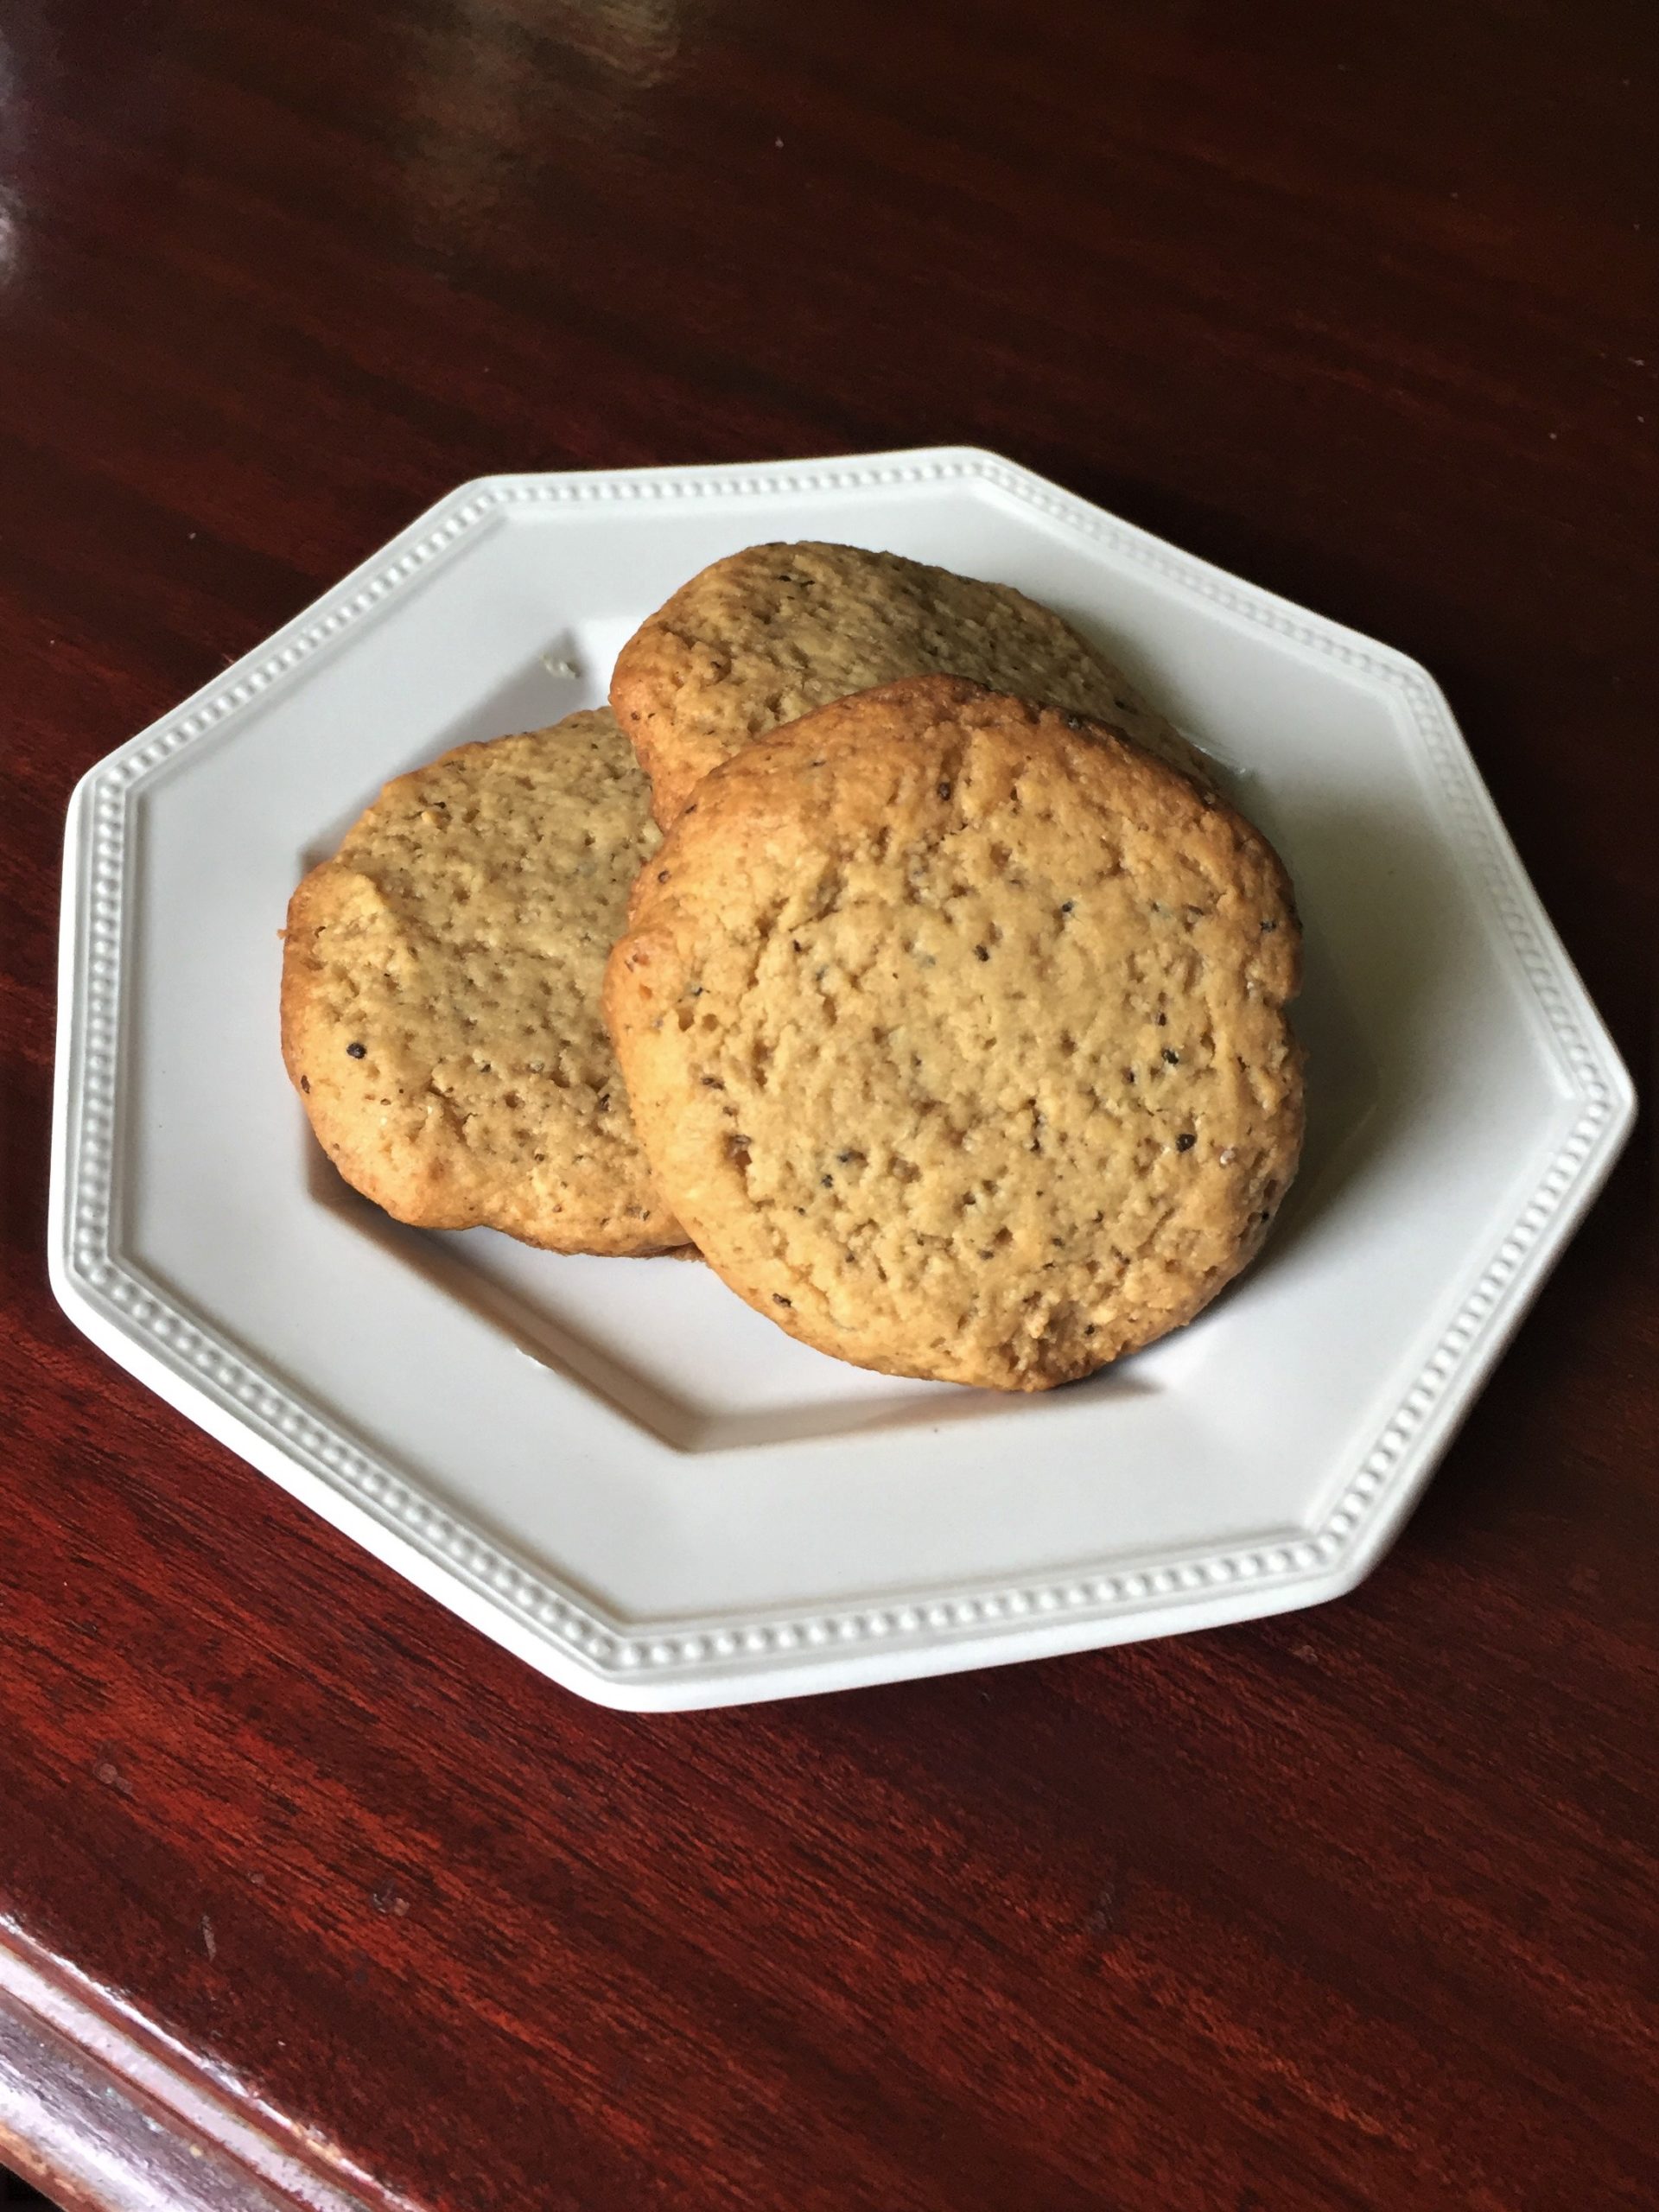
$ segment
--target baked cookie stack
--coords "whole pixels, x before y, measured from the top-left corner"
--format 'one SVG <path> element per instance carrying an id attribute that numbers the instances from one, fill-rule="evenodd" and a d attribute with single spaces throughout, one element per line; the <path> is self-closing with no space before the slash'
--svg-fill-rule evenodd
<path id="1" fill-rule="evenodd" d="M 658 1252 L 690 1240 L 737 1294 L 808 1344 L 884 1372 L 1027 1391 L 1078 1377 L 1191 1320 L 1255 1254 L 1296 1166 L 1303 1121 L 1300 1056 L 1284 1012 L 1299 982 L 1300 937 L 1288 881 L 1270 846 L 1212 790 L 1202 758 L 1058 616 L 1015 592 L 886 555 L 811 543 L 753 548 L 695 576 L 624 647 L 605 713 L 459 752 L 393 785 L 293 899 L 284 950 L 283 1051 L 320 1137 L 349 1180 L 401 1218 L 445 1228 L 482 1222 L 560 1251 Z"/>

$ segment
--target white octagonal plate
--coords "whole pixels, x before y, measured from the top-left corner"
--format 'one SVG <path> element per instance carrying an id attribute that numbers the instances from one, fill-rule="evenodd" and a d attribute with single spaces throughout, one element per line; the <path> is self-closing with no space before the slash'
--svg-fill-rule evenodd
<path id="1" fill-rule="evenodd" d="M 69 1314 L 113 1359 L 423 1589 L 570 1689 L 617 1707 L 692 1707 L 893 1679 L 1141 1638 L 1311 1604 L 1350 1588 L 1381 1555 L 1618 1149 L 1633 1113 L 1630 1083 L 1519 866 L 1439 690 L 1413 662 L 1228 576 L 988 453 L 944 449 L 776 466 L 493 479 L 463 486 L 276 638 L 86 776 L 69 812 L 50 1242 L 54 1287 Z M 637 621 L 702 564 L 753 541 L 799 537 L 855 541 L 1017 584 L 1100 639 L 1223 768 L 1290 864 L 1306 927 L 1310 1134 L 1303 1171 L 1260 1263 L 1193 1326 L 1090 1382 L 1029 1399 L 892 1380 L 847 1368 L 785 1338 L 696 1265 L 549 1256 L 486 1230 L 432 1235 L 397 1226 L 343 1186 L 312 1143 L 277 1052 L 278 930 L 290 888 L 387 779 L 458 742 L 541 724 L 602 697 L 613 653 Z"/>

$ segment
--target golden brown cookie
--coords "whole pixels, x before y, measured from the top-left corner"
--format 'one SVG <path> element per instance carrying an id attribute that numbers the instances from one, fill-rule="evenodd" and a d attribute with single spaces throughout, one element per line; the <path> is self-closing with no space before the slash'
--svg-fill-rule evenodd
<path id="1" fill-rule="evenodd" d="M 712 1266 L 748 1302 L 810 1345 L 886 1372 L 1027 1390 L 1077 1377 L 1190 1320 L 1251 1257 L 1294 1172 L 1303 1125 L 1300 1057 L 1283 1011 L 1299 982 L 1300 937 L 1288 882 L 1270 846 L 1238 815 L 1111 731 L 954 679 L 896 682 L 823 708 L 746 749 L 710 776 L 643 874 L 607 975 L 605 1005 L 644 1145 L 667 1199 Z"/>
<path id="2" fill-rule="evenodd" d="M 602 970 L 638 868 L 658 842 L 639 766 L 607 711 L 575 713 L 552 728 L 463 747 L 387 785 L 332 858 L 308 873 L 291 899 L 284 939 L 281 1027 L 284 1058 L 318 1137 L 347 1180 L 400 1220 L 436 1229 L 487 1224 L 552 1250 L 639 1255 L 683 1243 L 636 1141 L 626 1096 L 599 1009 Z"/>
<path id="3" fill-rule="evenodd" d="M 677 816 L 702 777 L 755 738 L 836 698 L 908 676 L 950 674 L 1101 720 L 1205 782 L 1201 760 L 1166 721 L 1056 613 L 1007 586 L 974 580 L 891 554 L 813 542 L 755 546 L 712 564 L 683 585 L 625 645 L 613 670 L 610 703 L 650 777 L 654 815 L 665 826 Z"/>

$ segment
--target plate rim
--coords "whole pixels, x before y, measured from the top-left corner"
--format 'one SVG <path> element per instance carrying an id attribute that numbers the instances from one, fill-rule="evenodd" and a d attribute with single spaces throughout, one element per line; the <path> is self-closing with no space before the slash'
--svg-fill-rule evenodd
<path id="1" fill-rule="evenodd" d="M 685 1710 L 918 1677 L 1222 1624 L 1322 1602 L 1351 1590 L 1380 1560 L 1622 1149 L 1635 1116 L 1635 1087 L 1522 867 L 1442 692 L 1413 658 L 1217 568 L 984 448 L 947 446 L 791 461 L 482 476 L 463 482 L 242 659 L 86 770 L 72 793 L 66 825 L 48 1245 L 50 1286 L 65 1313 L 99 1348 L 192 1421 L 423 1590 L 567 1688 L 620 1710 Z M 1397 692 L 1518 967 L 1579 1113 L 1548 1166 L 1322 1522 L 1100 1572 L 1073 1567 L 1058 1580 L 985 1578 L 840 1605 L 775 1609 L 758 1616 L 625 1620 L 542 1565 L 520 1560 L 373 1452 L 119 1251 L 114 1236 L 130 804 L 149 779 L 345 637 L 398 589 L 521 505 L 861 490 L 956 481 L 984 484 L 1195 597 Z"/>

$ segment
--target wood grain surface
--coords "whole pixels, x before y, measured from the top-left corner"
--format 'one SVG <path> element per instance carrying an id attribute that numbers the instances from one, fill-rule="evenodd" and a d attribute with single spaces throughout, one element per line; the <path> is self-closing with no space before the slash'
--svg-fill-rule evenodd
<path id="1" fill-rule="evenodd" d="M 60 838 L 67 792 L 86 766 L 264 635 L 452 485 L 480 471 L 778 456 L 961 438 L 996 447 L 1208 557 L 1418 655 L 1440 677 L 1566 943 L 1645 1084 L 1659 906 L 1655 116 L 1659 17 L 1646 0 L 1313 0 L 772 4 L 742 0 L 14 0 L 0 17 L 0 666 L 3 666 L 4 1449 L 0 1457 L 0 2148 L 77 2206 L 387 2203 L 452 2212 L 1599 2212 L 1656 2202 L 1655 1548 L 1659 1531 L 1659 1268 L 1644 1134 L 1547 1290 L 1394 1554 L 1356 1595 L 1319 1611 L 1191 1638 L 925 1684 L 702 1716 L 629 1719 L 562 1694 L 384 1571 L 101 1359 L 53 1306 L 42 1262 Z"/>

